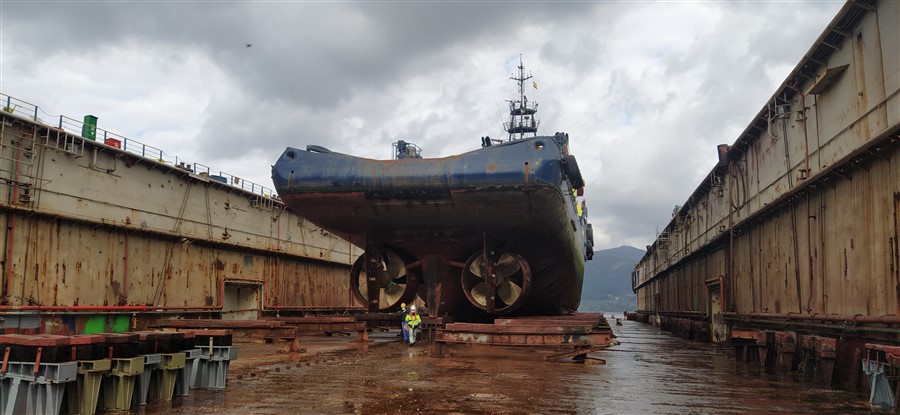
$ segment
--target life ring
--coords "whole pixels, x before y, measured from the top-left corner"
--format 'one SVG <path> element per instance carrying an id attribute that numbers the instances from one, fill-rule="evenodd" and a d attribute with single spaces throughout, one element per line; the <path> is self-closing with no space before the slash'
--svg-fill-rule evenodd
<path id="1" fill-rule="evenodd" d="M 574 155 L 569 154 L 565 156 L 561 161 L 562 169 L 564 173 L 570 181 L 573 189 L 578 189 L 584 187 L 584 180 L 581 173 Z"/>

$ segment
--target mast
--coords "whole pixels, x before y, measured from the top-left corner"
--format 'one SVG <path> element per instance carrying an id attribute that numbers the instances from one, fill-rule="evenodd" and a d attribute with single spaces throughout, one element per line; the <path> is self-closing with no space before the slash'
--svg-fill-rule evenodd
<path id="1" fill-rule="evenodd" d="M 508 140 L 511 141 L 524 138 L 527 133 L 536 136 L 539 123 L 534 116 L 537 110 L 537 103 L 533 101 L 529 102 L 525 94 L 524 82 L 528 80 L 532 79 L 532 75 L 525 76 L 524 67 L 520 53 L 520 63 L 518 76 L 511 76 L 510 79 L 517 82 L 519 95 L 517 100 L 508 100 L 510 108 L 510 120 L 505 126 L 509 136 Z"/>

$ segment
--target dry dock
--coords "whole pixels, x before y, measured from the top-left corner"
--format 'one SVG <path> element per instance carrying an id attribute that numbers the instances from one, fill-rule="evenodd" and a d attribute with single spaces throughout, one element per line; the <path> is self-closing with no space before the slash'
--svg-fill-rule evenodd
<path id="1" fill-rule="evenodd" d="M 397 341 L 397 331 L 372 335 L 373 342 L 366 352 L 347 338 L 301 337 L 306 353 L 294 355 L 277 354 L 278 344 L 239 344 L 243 354 L 232 366 L 226 391 L 193 391 L 189 397 L 175 399 L 169 404 L 152 403 L 136 413 L 155 414 L 399 414 L 419 413 L 440 414 L 732 414 L 803 413 L 834 414 L 871 413 L 865 395 L 824 388 L 799 381 L 799 375 L 779 373 L 736 359 L 732 349 L 683 340 L 645 324 L 625 320 L 624 325 L 612 327 L 621 344 L 591 356 L 606 360 L 606 364 L 543 363 L 540 354 L 507 354 L 493 350 L 454 349 L 453 358 L 432 358 L 428 343 L 411 347 Z"/>
<path id="2" fill-rule="evenodd" d="M 871 392 L 873 401 L 898 402 L 900 366 L 900 272 L 900 38 L 900 2 L 865 0 L 847 3 L 734 142 L 718 146 L 719 161 L 691 195 L 673 210 L 671 219 L 633 271 L 633 285 L 638 301 L 637 319 L 655 322 L 694 339 L 741 346 L 761 360 L 791 373 L 804 368 L 814 370 L 824 386 Z"/>
<path id="3" fill-rule="evenodd" d="M 868 413 L 900 399 L 900 112 L 900 1 L 856 0 L 847 3 L 732 145 L 719 145 L 720 161 L 680 206 L 634 270 L 632 283 L 639 301 L 634 320 L 612 328 L 620 344 L 590 355 L 585 363 L 546 363 L 538 350 L 451 345 L 448 357 L 434 357 L 427 341 L 412 348 L 398 341 L 395 316 L 367 314 L 351 293 L 350 267 L 363 251 L 288 210 L 270 189 L 197 163 L 188 163 L 146 144 L 95 127 L 96 117 L 40 119 L 38 106 L 0 93 L 0 349 L 0 408 L 9 413 L 57 413 L 64 396 L 84 404 L 148 414 L 357 414 L 577 414 Z M 237 347 L 232 349 L 232 332 L 179 337 L 156 328 L 233 328 Z M 200 367 L 199 386 L 185 384 L 187 367 Z M 154 391 L 147 387 L 154 375 L 160 382 Z M 315 331 L 335 336 L 308 336 Z"/>

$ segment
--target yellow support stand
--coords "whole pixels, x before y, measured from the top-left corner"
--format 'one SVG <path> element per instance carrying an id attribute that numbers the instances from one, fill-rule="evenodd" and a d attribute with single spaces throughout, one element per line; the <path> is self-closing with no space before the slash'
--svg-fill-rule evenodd
<path id="1" fill-rule="evenodd" d="M 186 361 L 186 354 L 182 352 L 177 353 L 165 354 L 161 355 L 162 359 L 158 366 L 158 370 L 153 382 L 151 382 L 148 400 L 156 400 L 171 401 L 173 397 L 175 385 L 179 371 L 185 367 Z"/>
<path id="2" fill-rule="evenodd" d="M 144 371 L 144 356 L 139 356 L 134 358 L 120 358 L 112 359 L 112 367 L 103 386 L 103 409 L 108 410 L 122 410 L 126 411 L 130 410 L 136 377 Z"/>
<path id="3" fill-rule="evenodd" d="M 101 383 L 103 375 L 107 375 L 113 365 L 111 359 L 101 359 L 99 360 L 86 360 L 77 362 L 77 377 L 76 382 L 70 382 L 67 386 L 67 392 L 70 414 L 93 415 L 96 413 Z"/>

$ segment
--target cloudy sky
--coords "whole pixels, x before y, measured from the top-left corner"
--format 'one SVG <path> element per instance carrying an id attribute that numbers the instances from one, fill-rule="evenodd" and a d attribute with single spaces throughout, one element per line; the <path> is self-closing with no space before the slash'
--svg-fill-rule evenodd
<path id="1" fill-rule="evenodd" d="M 400 138 L 423 146 L 426 157 L 441 157 L 477 148 L 483 135 L 501 138 L 506 102 L 517 90 L 510 78 L 521 56 L 539 86 L 525 93 L 539 104 L 540 133 L 568 132 L 587 184 L 586 195 L 598 250 L 625 244 L 643 248 L 668 221 L 673 207 L 686 199 L 716 162 L 715 144 L 733 142 L 843 5 L 840 1 L 689 2 L 621 1 L 510 2 L 506 1 L 19 1 L 1 0 L 0 5 L 0 92 L 39 105 L 46 121 L 62 114 L 79 120 L 84 114 L 98 115 L 100 127 L 163 149 L 168 157 L 200 163 L 271 187 L 270 166 L 287 146 L 323 145 L 333 150 L 373 158 L 390 158 L 391 143 Z"/>

